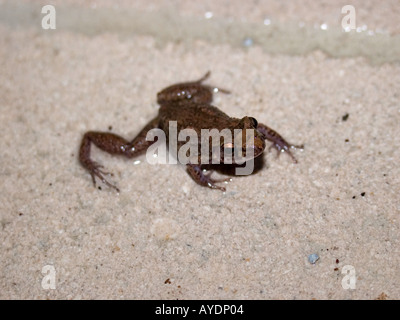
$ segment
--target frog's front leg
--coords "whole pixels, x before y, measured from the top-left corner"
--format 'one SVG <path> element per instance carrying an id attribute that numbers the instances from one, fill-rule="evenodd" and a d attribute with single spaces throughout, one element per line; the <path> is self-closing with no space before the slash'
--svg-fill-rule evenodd
<path id="1" fill-rule="evenodd" d="M 218 182 L 224 182 L 232 180 L 230 179 L 232 178 L 220 179 L 212 179 L 211 176 L 212 172 L 205 174 L 203 172 L 200 165 L 191 164 L 187 164 L 187 171 L 194 181 L 200 185 L 210 187 L 208 188 L 223 190 L 221 191 L 225 192 L 227 188 L 219 186 L 214 183 Z"/>
<path id="2" fill-rule="evenodd" d="M 294 163 L 297 163 L 297 160 L 292 153 L 290 149 L 294 149 L 298 148 L 300 149 L 304 149 L 304 145 L 293 145 L 289 143 L 278 133 L 272 129 L 265 125 L 259 123 L 257 127 L 257 130 L 264 135 L 266 139 L 272 142 L 272 144 L 269 149 L 274 148 L 276 149 L 278 153 L 277 152 L 278 156 L 279 156 L 281 152 L 287 152 L 288 154 L 292 159 Z"/>
<path id="3" fill-rule="evenodd" d="M 119 192 L 119 189 L 115 186 L 107 181 L 104 177 L 108 172 L 101 170 L 104 167 L 90 158 L 91 145 L 92 143 L 103 151 L 113 155 L 120 155 L 129 158 L 135 157 L 146 151 L 149 146 L 156 141 L 147 141 L 146 138 L 147 132 L 152 129 L 158 127 L 158 117 L 157 117 L 144 127 L 138 135 L 131 141 L 129 141 L 115 134 L 108 132 L 98 132 L 92 131 L 85 133 L 80 146 L 79 153 L 79 160 L 81 164 L 90 174 L 94 185 L 96 185 L 95 178 L 98 178 L 105 184 Z"/>

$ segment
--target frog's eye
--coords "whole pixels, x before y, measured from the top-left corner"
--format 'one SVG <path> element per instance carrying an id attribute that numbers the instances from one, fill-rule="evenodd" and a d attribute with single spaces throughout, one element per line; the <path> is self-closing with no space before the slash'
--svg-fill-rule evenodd
<path id="1" fill-rule="evenodd" d="M 249 121 L 250 120 L 253 127 L 256 128 L 258 127 L 258 121 L 254 118 L 253 117 L 249 117 Z"/>

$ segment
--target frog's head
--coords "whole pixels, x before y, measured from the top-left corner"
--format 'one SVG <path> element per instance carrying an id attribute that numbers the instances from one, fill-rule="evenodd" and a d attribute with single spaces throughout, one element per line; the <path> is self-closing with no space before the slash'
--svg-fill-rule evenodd
<path id="1" fill-rule="evenodd" d="M 252 117 L 245 116 L 245 117 L 236 121 L 231 129 L 234 138 L 233 143 L 229 142 L 227 143 L 223 142 L 221 145 L 221 151 L 222 157 L 232 155 L 233 163 L 241 162 L 250 160 L 262 154 L 265 148 L 265 138 L 257 129 L 258 123 L 256 119 Z"/>

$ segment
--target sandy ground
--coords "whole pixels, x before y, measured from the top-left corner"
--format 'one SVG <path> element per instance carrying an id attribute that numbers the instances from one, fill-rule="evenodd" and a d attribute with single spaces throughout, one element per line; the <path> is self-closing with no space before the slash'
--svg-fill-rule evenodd
<path id="1" fill-rule="evenodd" d="M 0 299 L 387 299 L 400 299 L 399 193 L 400 189 L 400 68 L 398 62 L 374 65 L 362 57 L 338 59 L 316 50 L 304 55 L 268 54 L 255 44 L 246 48 L 223 42 L 215 44 L 194 39 L 191 44 L 169 40 L 161 46 L 155 36 L 136 34 L 122 36 L 116 32 L 101 32 L 92 36 L 68 30 L 44 31 L 32 26 L 15 26 L 0 19 L 0 125 L 2 132 L 0 143 L 0 244 Z M 150 165 L 141 157 L 139 162 L 113 157 L 94 149 L 93 157 L 116 175 L 112 178 L 121 190 L 119 194 L 103 185 L 101 190 L 94 188 L 88 175 L 77 161 L 77 151 L 83 135 L 88 130 L 109 130 L 130 139 L 157 113 L 156 92 L 170 84 L 200 78 L 207 70 L 213 71 L 208 83 L 232 90 L 230 95 L 217 94 L 214 104 L 233 117 L 250 115 L 275 129 L 293 143 L 304 143 L 306 149 L 294 151 L 299 163 L 294 165 L 286 155 L 277 158 L 274 152 L 264 154 L 264 167 L 251 176 L 234 178 L 226 187 L 226 193 L 194 184 L 181 165 Z M 361 11 L 365 20 L 375 5 L 380 11 L 370 18 L 374 27 L 387 30 L 388 42 L 396 36 L 397 19 L 378 14 L 392 10 L 370 0 Z M 223 3 L 205 3 L 204 7 L 184 8 L 182 15 L 214 12 L 226 7 Z M 285 19 L 277 6 L 269 6 L 269 17 L 290 20 L 298 4 L 294 2 Z M 244 7 L 241 15 L 222 9 L 220 15 L 255 19 L 254 7 Z M 328 21 L 335 21 L 322 1 L 303 21 L 314 21 L 315 10 L 321 10 Z M 138 10 L 158 10 L 147 1 L 138 1 Z M 308 255 L 317 253 L 320 259 L 313 265 L 308 260 Z M 355 287 L 349 288 L 349 277 L 353 276 Z M 53 274 L 55 289 L 48 288 Z M 80 1 L 71 1 L 71 5 L 80 6 Z"/>

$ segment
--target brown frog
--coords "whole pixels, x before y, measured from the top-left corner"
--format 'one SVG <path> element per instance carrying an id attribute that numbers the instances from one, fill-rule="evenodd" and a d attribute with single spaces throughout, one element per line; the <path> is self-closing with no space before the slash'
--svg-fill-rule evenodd
<path id="1" fill-rule="evenodd" d="M 79 160 L 81 164 L 90 174 L 95 185 L 95 177 L 99 178 L 104 184 L 118 191 L 120 190 L 103 177 L 109 173 L 102 170 L 103 166 L 92 160 L 90 156 L 90 152 L 92 143 L 100 149 L 110 154 L 123 156 L 127 158 L 132 158 L 144 153 L 156 141 L 146 140 L 146 136 L 151 129 L 157 128 L 164 131 L 168 140 L 168 129 L 171 121 L 175 121 L 178 133 L 185 129 L 194 130 L 200 138 L 202 129 L 215 129 L 219 130 L 228 129 L 233 133 L 233 142 L 221 142 L 219 146 L 221 155 L 219 159 L 223 164 L 227 162 L 225 156 L 227 149 L 232 149 L 239 140 L 239 146 L 245 158 L 249 155 L 254 158 L 262 154 L 265 148 L 265 140 L 272 142 L 270 148 L 275 148 L 279 154 L 285 151 L 296 164 L 296 159 L 291 152 L 291 148 L 303 148 L 303 145 L 291 145 L 279 134 L 265 125 L 257 122 L 255 118 L 246 116 L 241 119 L 233 118 L 211 105 L 214 92 L 219 91 L 223 93 L 229 93 L 229 91 L 202 84 L 209 77 L 210 71 L 199 80 L 192 82 L 179 83 L 165 88 L 157 94 L 157 101 L 160 106 L 158 115 L 147 124 L 131 142 L 115 134 L 108 132 L 88 131 L 83 137 L 79 152 Z M 202 160 L 201 148 L 198 148 L 198 161 L 191 162 L 186 164 L 189 175 L 200 185 L 225 191 L 225 187 L 219 186 L 215 183 L 228 180 L 216 180 L 211 178 L 210 173 L 205 174 L 202 169 L 205 164 Z M 237 129 L 245 130 L 252 129 L 254 134 L 250 144 L 244 133 L 239 139 L 234 138 Z M 177 145 L 178 149 L 186 142 L 178 140 Z M 207 152 L 211 152 L 212 147 Z"/>

